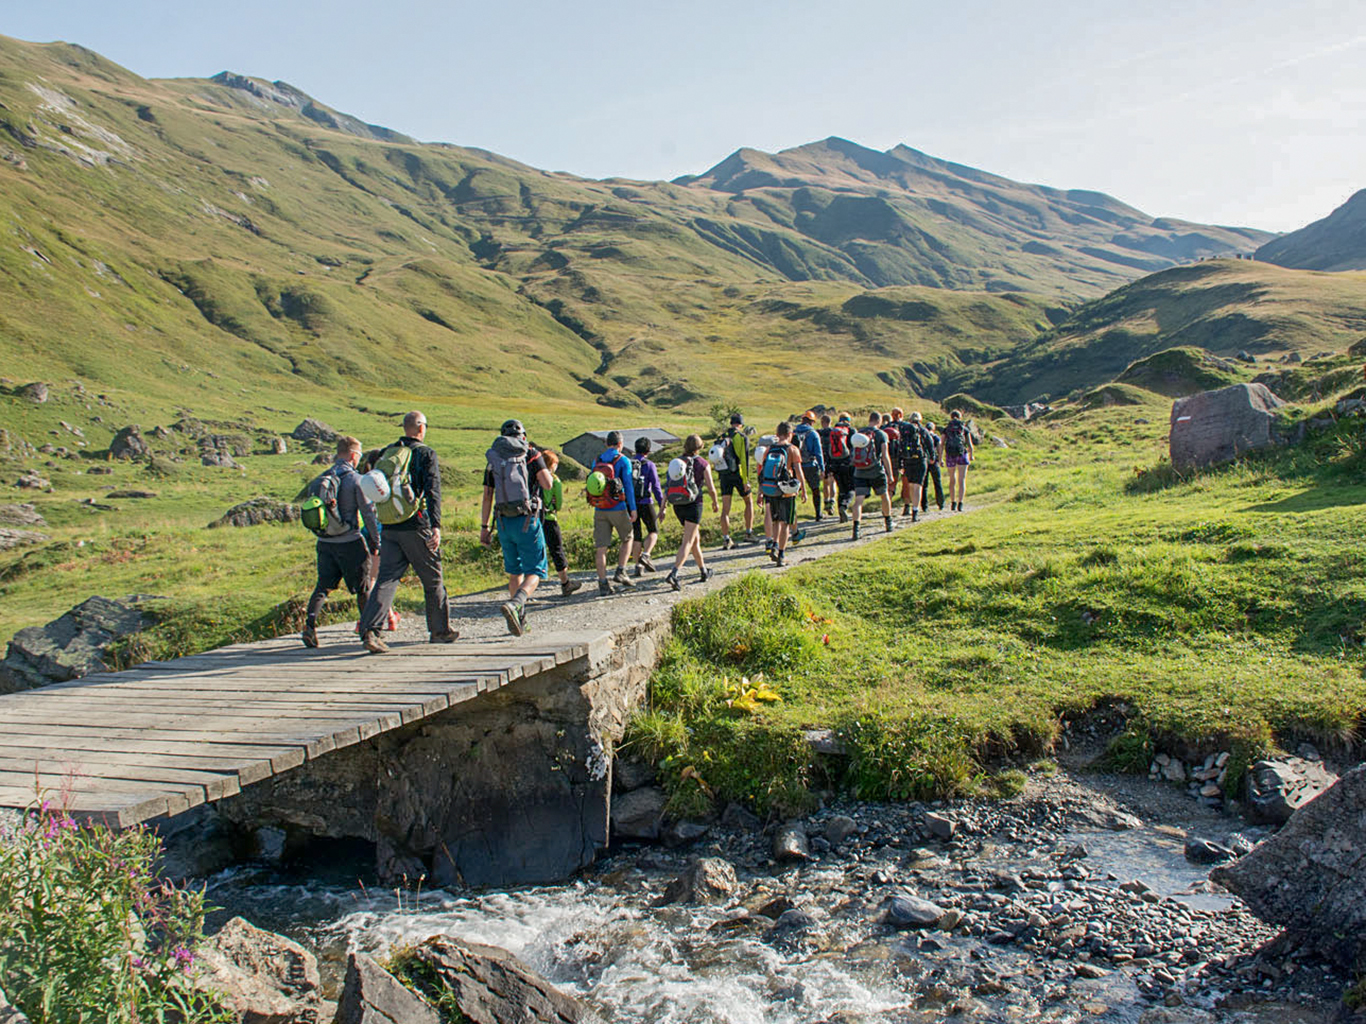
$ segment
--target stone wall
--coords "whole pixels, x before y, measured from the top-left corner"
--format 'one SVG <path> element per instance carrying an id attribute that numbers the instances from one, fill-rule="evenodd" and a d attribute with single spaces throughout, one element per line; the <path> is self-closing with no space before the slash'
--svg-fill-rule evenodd
<path id="1" fill-rule="evenodd" d="M 561 880 L 587 864 L 606 846 L 609 832 L 612 756 L 631 713 L 644 699 L 647 682 L 672 626 L 667 612 L 648 622 L 594 639 L 586 656 L 484 694 L 421 721 L 339 750 L 253 786 L 216 805 L 217 824 L 254 837 L 273 853 L 307 837 L 359 839 L 375 844 L 379 875 L 390 882 L 426 876 L 430 882 L 501 886 Z"/>

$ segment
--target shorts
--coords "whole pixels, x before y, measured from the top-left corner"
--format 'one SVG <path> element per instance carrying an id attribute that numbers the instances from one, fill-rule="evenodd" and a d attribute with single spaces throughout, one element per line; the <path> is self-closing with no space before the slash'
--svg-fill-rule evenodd
<path id="1" fill-rule="evenodd" d="M 730 496 L 734 490 L 742 497 L 747 497 L 750 493 L 750 487 L 740 473 L 723 469 L 718 472 L 718 484 L 721 496 Z"/>
<path id="2" fill-rule="evenodd" d="M 557 519 L 544 519 L 541 525 L 548 554 L 557 572 L 565 571 L 568 567 L 567 554 L 564 545 L 559 523 Z"/>
<path id="3" fill-rule="evenodd" d="M 959 466 L 967 467 L 970 463 L 970 457 L 966 454 L 956 455 L 945 455 L 945 466 L 951 468 Z"/>
<path id="4" fill-rule="evenodd" d="M 803 473 L 808 489 L 814 494 L 819 494 L 823 474 L 821 469 L 815 466 L 803 466 Z"/>
<path id="5" fill-rule="evenodd" d="M 637 507 L 637 519 L 632 525 L 633 540 L 640 542 L 645 534 L 658 533 L 657 516 L 654 504 L 642 504 Z"/>
<path id="6" fill-rule="evenodd" d="M 348 592 L 359 595 L 365 588 L 365 572 L 369 558 L 369 553 L 363 540 L 358 538 L 352 541 L 340 542 L 319 540 L 316 544 L 317 588 L 328 593 L 344 581 Z"/>
<path id="7" fill-rule="evenodd" d="M 545 580 L 548 574 L 546 545 L 540 518 L 533 516 L 505 517 L 499 516 L 497 520 L 497 532 L 503 555 L 504 571 L 510 575 L 535 576 Z"/>
<path id="8" fill-rule="evenodd" d="M 676 504 L 673 507 L 676 517 L 680 523 L 692 523 L 700 525 L 703 511 L 703 502 L 699 499 L 696 503 Z"/>
<path id="9" fill-rule="evenodd" d="M 883 496 L 887 494 L 887 481 L 884 475 L 873 478 L 855 478 L 855 485 L 854 492 L 856 496 L 863 497 L 871 495 Z"/>
<path id="10" fill-rule="evenodd" d="M 772 518 L 775 523 L 785 523 L 792 526 L 796 520 L 796 510 L 797 500 L 795 496 L 775 496 L 764 498 L 771 511 Z"/>
<path id="11" fill-rule="evenodd" d="M 629 511 L 623 508 L 618 510 L 595 510 L 594 525 L 594 548 L 605 548 L 610 546 L 614 531 L 624 544 L 631 540 L 632 526 Z"/>
<path id="12" fill-rule="evenodd" d="M 923 459 L 909 460 L 903 467 L 903 478 L 913 485 L 923 486 L 927 473 L 927 466 Z"/>

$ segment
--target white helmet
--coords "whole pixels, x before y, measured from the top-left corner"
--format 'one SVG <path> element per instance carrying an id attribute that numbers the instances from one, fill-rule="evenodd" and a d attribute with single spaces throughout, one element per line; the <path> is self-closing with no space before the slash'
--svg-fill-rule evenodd
<path id="1" fill-rule="evenodd" d="M 862 448 L 867 446 L 871 440 L 868 434 L 860 432 L 854 432 L 850 438 L 850 443 L 853 448 Z"/>
<path id="2" fill-rule="evenodd" d="M 391 492 L 389 481 L 379 470 L 372 470 L 360 476 L 360 486 L 363 494 L 371 503 L 379 503 L 388 499 Z"/>
<path id="3" fill-rule="evenodd" d="M 718 443 L 712 446 L 707 456 L 708 460 L 714 468 L 721 469 L 725 467 L 726 463 L 726 446 L 722 443 Z"/>
<path id="4" fill-rule="evenodd" d="M 667 470 L 667 478 L 676 480 L 681 479 L 685 476 L 687 469 L 687 464 L 683 458 L 675 458 L 669 464 Z"/>

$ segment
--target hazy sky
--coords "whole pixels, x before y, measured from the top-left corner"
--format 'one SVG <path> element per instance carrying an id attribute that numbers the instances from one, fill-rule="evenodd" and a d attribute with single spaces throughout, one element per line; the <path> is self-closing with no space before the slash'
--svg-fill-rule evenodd
<path id="1" fill-rule="evenodd" d="M 1102 190 L 1153 214 L 1287 231 L 1323 216 L 1366 183 L 1366 3 L 1357 0 L 1166 0 L 1069 2 L 870 0 L 692 2 L 389 0 L 246 0 L 208 5 L 191 0 L 46 0 L 4 8 L 0 33 L 31 40 L 80 42 L 146 77 L 206 76 L 225 69 L 292 83 L 327 105 L 427 140 L 479 146 L 541 167 L 597 177 L 665 178 L 702 171 L 742 145 L 773 151 L 836 134 L 882 150 L 899 143 L 1020 180 Z"/>

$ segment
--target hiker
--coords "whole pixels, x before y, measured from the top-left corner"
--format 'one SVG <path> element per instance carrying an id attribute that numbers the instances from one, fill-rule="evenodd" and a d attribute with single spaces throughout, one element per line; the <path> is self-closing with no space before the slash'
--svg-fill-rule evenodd
<path id="1" fill-rule="evenodd" d="M 918 411 L 913 411 L 909 421 L 904 421 L 901 426 L 901 486 L 903 506 L 902 516 L 910 516 L 912 522 L 917 522 L 933 446 L 926 431 L 922 425 L 922 414 Z"/>
<path id="2" fill-rule="evenodd" d="M 658 522 L 656 508 L 662 510 L 664 498 L 655 464 L 647 457 L 651 449 L 651 443 L 647 437 L 640 437 L 635 440 L 632 472 L 636 498 L 637 516 L 632 525 L 633 540 L 632 549 L 636 562 L 634 576 L 640 578 L 644 571 L 655 572 L 656 568 L 651 558 L 651 554 L 658 540 Z"/>
<path id="3" fill-rule="evenodd" d="M 829 465 L 833 470 L 834 482 L 837 495 L 837 506 L 840 523 L 846 523 L 849 517 L 848 512 L 853 495 L 855 485 L 852 458 L 851 438 L 853 433 L 851 418 L 848 413 L 841 413 L 830 433 L 830 458 Z"/>
<path id="4" fill-rule="evenodd" d="M 801 422 L 792 434 L 793 441 L 799 450 L 801 469 L 806 487 L 810 492 L 813 501 L 815 522 L 820 523 L 822 519 L 821 490 L 825 467 L 823 448 L 820 436 L 814 427 L 816 417 L 814 411 L 807 411 L 802 416 Z"/>
<path id="5" fill-rule="evenodd" d="M 491 545 L 494 518 L 508 584 L 509 600 L 500 607 L 511 634 L 521 637 L 527 629 L 526 605 L 540 582 L 548 575 L 546 546 L 541 519 L 542 494 L 553 489 L 555 481 L 539 452 L 528 444 L 524 428 L 520 420 L 510 419 L 502 424 L 499 434 L 486 454 L 481 511 L 480 544 Z"/>
<path id="6" fill-rule="evenodd" d="M 806 479 L 798 447 L 792 443 L 793 433 L 791 426 L 786 420 L 778 424 L 775 432 L 776 440 L 766 449 L 759 473 L 759 487 L 766 506 L 766 525 L 772 524 L 772 545 L 769 549 L 770 556 L 779 568 L 784 565 L 784 554 L 792 527 L 795 522 L 798 504 L 805 498 Z"/>
<path id="7" fill-rule="evenodd" d="M 825 516 L 830 516 L 834 515 L 835 474 L 831 464 L 830 441 L 830 435 L 832 428 L 832 418 L 829 413 L 823 413 L 820 418 L 821 425 L 817 432 L 821 442 L 824 469 L 821 482 L 821 500 Z"/>
<path id="8" fill-rule="evenodd" d="M 868 425 L 851 437 L 854 487 L 852 540 L 858 540 L 863 502 L 870 494 L 880 497 L 886 533 L 893 530 L 889 489 L 890 481 L 894 479 L 887 436 L 880 428 L 881 416 L 875 411 L 869 414 Z"/>
<path id="9" fill-rule="evenodd" d="M 705 565 L 700 536 L 700 528 L 704 490 L 710 497 L 712 512 L 717 513 L 718 501 L 710 463 L 700 455 L 703 445 L 701 436 L 693 433 L 685 439 L 683 456 L 671 461 L 667 470 L 665 484 L 665 495 L 682 527 L 683 535 L 671 571 L 665 579 L 675 592 L 681 589 L 679 574 L 690 552 L 700 573 L 699 581 L 704 583 L 713 576 L 715 570 Z"/>
<path id="10" fill-rule="evenodd" d="M 541 507 L 542 532 L 549 557 L 556 570 L 561 586 L 562 596 L 568 596 L 580 589 L 583 583 L 570 579 L 568 572 L 568 560 L 558 520 L 558 514 L 563 507 L 563 483 L 555 474 L 559 463 L 559 455 L 554 450 L 546 449 L 540 452 L 542 461 L 552 477 L 552 486 L 548 489 L 542 488 Z"/>
<path id="11" fill-rule="evenodd" d="M 933 481 L 936 502 L 939 511 L 943 511 L 944 501 L 940 470 L 942 463 L 942 442 L 934 423 L 931 421 L 926 423 L 926 435 L 930 445 L 927 461 L 927 480 L 922 488 L 921 511 L 928 512 L 928 499 L 929 480 Z"/>
<path id="12" fill-rule="evenodd" d="M 367 571 L 370 555 L 378 550 L 379 527 L 374 505 L 363 491 L 356 468 L 362 457 L 361 444 L 355 437 L 344 436 L 338 440 L 334 462 L 331 467 L 309 484 L 308 491 L 323 511 L 316 524 L 309 512 L 309 502 L 305 503 L 303 521 L 316 535 L 316 583 L 307 605 L 305 624 L 300 634 L 303 645 L 310 648 L 318 647 L 317 622 L 327 595 L 341 583 L 357 598 L 358 613 L 363 613 L 372 586 Z M 361 518 L 367 530 L 361 531 Z"/>
<path id="13" fill-rule="evenodd" d="M 594 521 L 595 558 L 600 595 L 608 595 L 613 592 L 612 583 L 629 588 L 635 585 L 627 576 L 626 568 L 633 546 L 632 525 L 637 519 L 636 495 L 633 478 L 632 460 L 621 452 L 622 436 L 620 431 L 613 430 L 607 434 L 605 450 L 594 462 L 587 481 L 588 501 L 595 508 Z M 621 540 L 617 568 L 611 584 L 607 578 L 607 554 L 614 531 Z"/>
<path id="14" fill-rule="evenodd" d="M 387 483 L 388 495 L 374 504 L 383 530 L 377 579 L 358 626 L 363 646 L 372 653 L 386 653 L 389 648 L 377 632 L 388 619 L 399 583 L 410 566 L 422 582 L 429 639 L 433 643 L 450 643 L 458 639 L 458 632 L 451 628 L 448 597 L 444 586 L 440 553 L 441 531 L 441 491 L 438 457 L 433 449 L 424 444 L 428 421 L 421 411 L 411 411 L 403 417 L 404 436 L 383 450 L 372 472 Z"/>
<path id="15" fill-rule="evenodd" d="M 972 459 L 974 451 L 970 432 L 959 410 L 953 410 L 942 434 L 944 463 L 948 471 L 950 507 L 951 511 L 962 511 L 967 471 Z"/>
<path id="16" fill-rule="evenodd" d="M 743 416 L 738 412 L 731 415 L 729 428 L 722 434 L 713 450 L 713 455 L 719 455 L 718 480 L 721 496 L 721 508 L 720 519 L 722 534 L 722 550 L 729 550 L 735 546 L 731 535 L 730 514 L 733 492 L 738 492 L 744 503 L 745 539 L 752 544 L 755 540 L 753 525 L 754 519 L 754 508 L 752 492 L 748 482 L 749 458 L 748 442 L 743 431 Z"/>
<path id="17" fill-rule="evenodd" d="M 893 468 L 893 474 L 889 481 L 889 496 L 894 500 L 902 466 L 902 454 L 901 433 L 905 423 L 903 410 L 899 407 L 894 407 L 889 415 L 884 413 L 881 418 L 881 428 L 888 437 L 888 453 L 890 462 Z"/>

